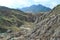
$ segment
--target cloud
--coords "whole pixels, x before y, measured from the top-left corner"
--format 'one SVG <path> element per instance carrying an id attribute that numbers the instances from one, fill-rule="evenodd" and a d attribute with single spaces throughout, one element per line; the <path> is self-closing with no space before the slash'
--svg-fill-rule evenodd
<path id="1" fill-rule="evenodd" d="M 28 6 L 32 5 L 30 1 L 29 3 L 29 0 L 17 0 L 15 1 L 17 5 Z"/>
<path id="2" fill-rule="evenodd" d="M 24 7 L 33 5 L 34 2 L 31 0 L 0 0 L 0 6 L 4 6 L 12 8 L 16 8 L 21 7 L 19 8 Z"/>
<path id="3" fill-rule="evenodd" d="M 0 0 L 0 5 L 2 6 L 6 6 L 12 8 L 19 8 L 20 6 L 20 8 L 28 6 L 34 5 L 37 4 L 35 5 L 40 4 L 41 4 L 48 7 L 52 8 L 58 4 L 60 4 L 60 0 Z"/>
<path id="4" fill-rule="evenodd" d="M 35 2 L 39 2 L 43 3 L 44 2 L 48 2 L 50 0 L 37 0 L 39 1 L 35 0 L 33 1 Z"/>
<path id="5" fill-rule="evenodd" d="M 0 5 L 3 6 L 8 6 L 8 7 L 14 4 L 14 1 L 12 0 L 0 0 Z"/>
<path id="6" fill-rule="evenodd" d="M 59 4 L 60 4 L 60 0 L 37 0 L 39 1 L 35 0 L 34 0 L 35 4 L 41 4 L 48 7 L 52 8 Z"/>

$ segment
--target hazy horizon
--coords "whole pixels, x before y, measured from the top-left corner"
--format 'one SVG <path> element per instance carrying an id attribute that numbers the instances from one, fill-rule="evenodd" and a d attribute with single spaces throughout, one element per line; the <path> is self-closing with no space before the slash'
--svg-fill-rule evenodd
<path id="1" fill-rule="evenodd" d="M 28 7 L 32 5 L 36 5 L 40 4 L 47 7 L 52 8 L 59 4 L 60 4 L 60 1 L 58 0 L 37 0 L 39 1 L 35 0 L 0 0 L 0 6 L 5 6 L 11 8 L 19 8 Z"/>

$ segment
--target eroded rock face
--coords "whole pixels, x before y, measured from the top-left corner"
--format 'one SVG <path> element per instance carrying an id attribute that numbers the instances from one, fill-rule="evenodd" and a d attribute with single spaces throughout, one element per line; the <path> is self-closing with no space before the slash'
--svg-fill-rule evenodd
<path id="1" fill-rule="evenodd" d="M 53 16 L 49 18 L 45 19 L 39 23 L 38 23 L 36 28 L 29 36 L 29 40 L 32 39 L 36 40 L 34 39 L 38 40 L 36 39 L 43 40 L 53 40 L 57 38 L 57 40 L 58 40 L 58 39 L 60 36 L 59 35 L 60 31 L 59 27 L 60 29 L 60 15 L 55 15 L 57 16 Z"/>
<path id="2" fill-rule="evenodd" d="M 27 40 L 60 40 L 60 10 L 59 12 L 60 8 L 59 10 L 60 6 L 56 6 L 58 7 L 54 8 L 54 10 L 46 15 L 45 14 L 41 16 L 38 18 L 40 21 L 36 24 L 36 28 L 28 35 Z M 39 20 L 37 20 L 37 21 L 38 21 Z"/>

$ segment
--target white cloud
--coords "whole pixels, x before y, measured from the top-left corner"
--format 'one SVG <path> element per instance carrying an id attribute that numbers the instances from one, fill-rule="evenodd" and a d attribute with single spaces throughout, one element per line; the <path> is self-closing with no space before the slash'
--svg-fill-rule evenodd
<path id="1" fill-rule="evenodd" d="M 12 0 L 0 0 L 0 5 L 3 6 L 8 6 L 8 7 L 14 4 L 14 1 Z"/>
<path id="2" fill-rule="evenodd" d="M 41 3 L 45 2 L 48 2 L 50 0 L 34 0 L 34 2 L 43 2 Z"/>
<path id="3" fill-rule="evenodd" d="M 59 4 L 60 4 L 60 0 L 34 0 L 35 4 L 41 4 L 48 7 L 52 8 Z"/>
<path id="4" fill-rule="evenodd" d="M 30 6 L 32 4 L 28 1 L 30 0 L 16 0 L 16 4 L 26 6 Z"/>
<path id="5" fill-rule="evenodd" d="M 29 3 L 29 0 L 0 0 L 0 6 L 5 6 L 13 8 L 16 8 L 20 6 L 20 7 L 24 7 L 32 5 L 30 1 Z"/>
<path id="6" fill-rule="evenodd" d="M 56 2 L 51 2 L 50 6 L 48 7 L 52 8 L 58 5 L 58 3 Z"/>
<path id="7" fill-rule="evenodd" d="M 0 0 L 0 6 L 5 6 L 13 8 L 16 8 L 21 7 L 19 8 L 29 6 L 35 4 L 41 4 L 48 7 L 52 8 L 58 4 L 60 4 L 60 0 Z"/>

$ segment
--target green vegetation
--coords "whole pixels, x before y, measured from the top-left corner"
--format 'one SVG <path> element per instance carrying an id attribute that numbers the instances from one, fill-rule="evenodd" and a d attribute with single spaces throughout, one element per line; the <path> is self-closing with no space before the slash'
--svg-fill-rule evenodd
<path id="1" fill-rule="evenodd" d="M 12 9 L 4 7 L 0 7 L 1 8 L 0 11 L 0 28 L 4 30 L 4 29 L 8 30 L 9 29 L 13 31 L 19 31 L 21 29 L 19 27 L 25 24 L 25 22 L 29 23 L 31 21 L 28 21 L 28 19 L 29 14 L 28 14 L 16 9 Z M 29 17 L 30 18 L 32 16 Z M 0 31 L 2 31 L 1 29 Z M 31 19 L 29 19 L 29 20 L 30 20 Z M 32 24 L 32 21 L 31 22 Z"/>

